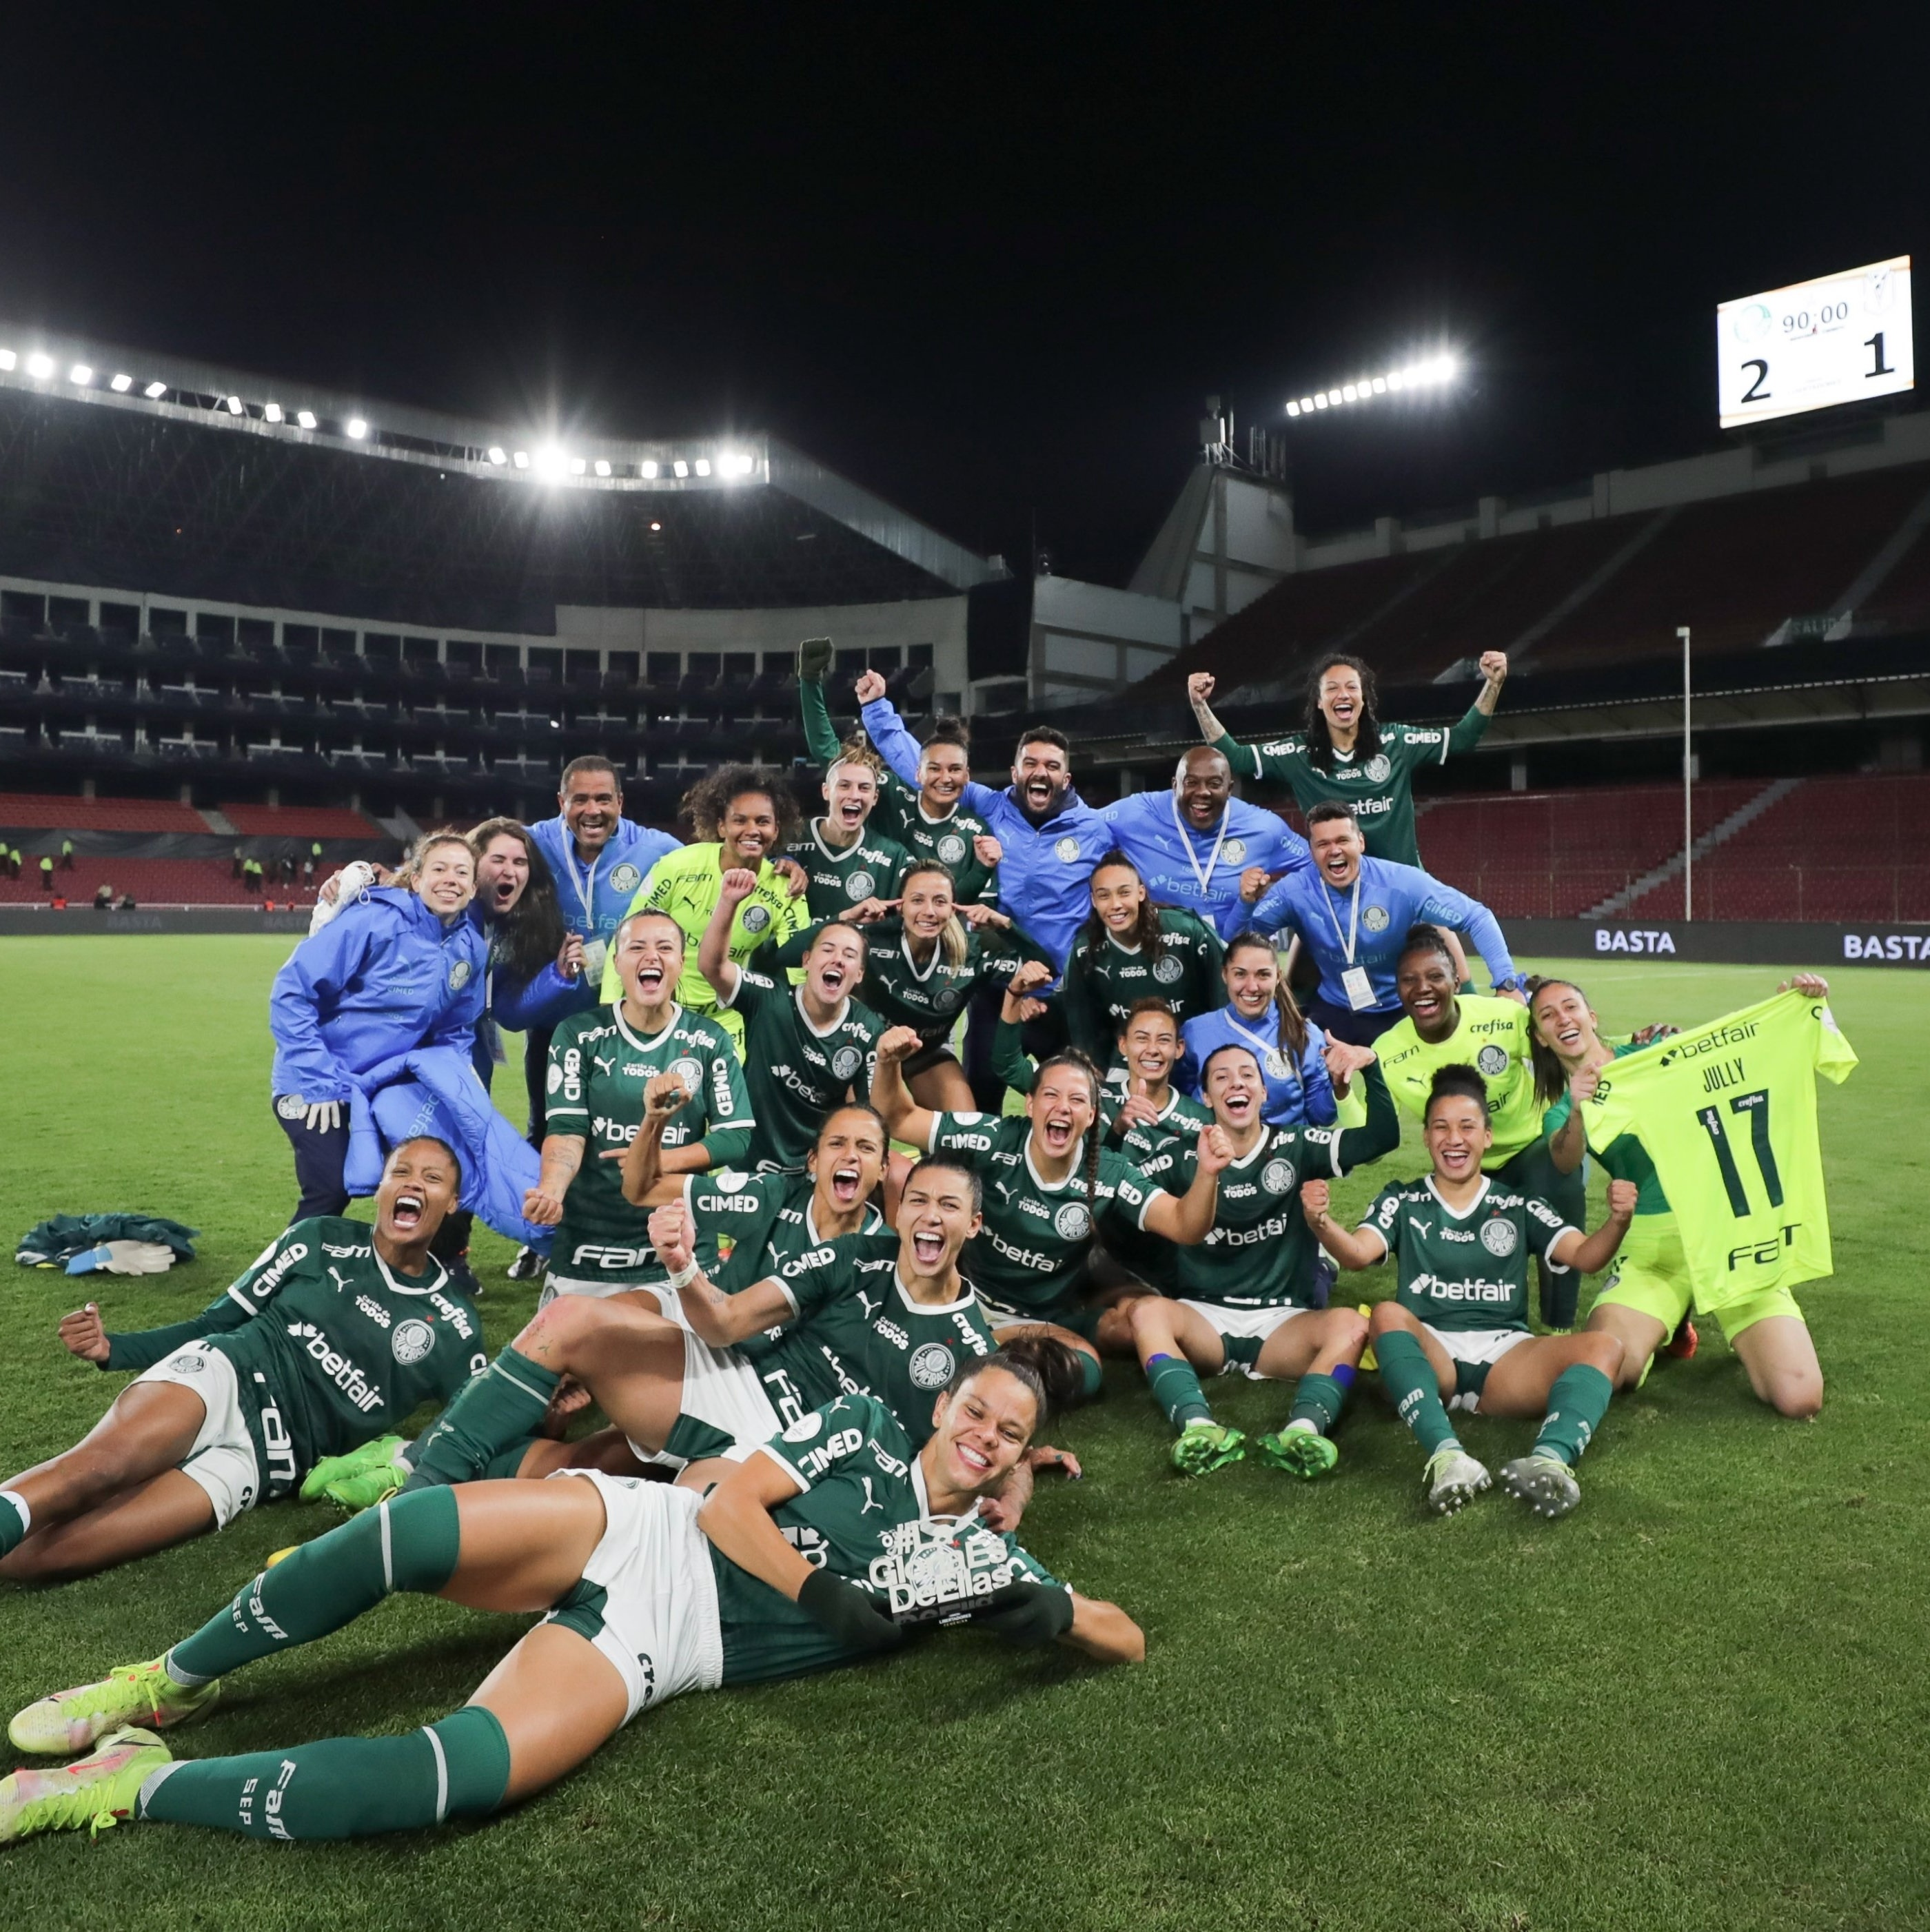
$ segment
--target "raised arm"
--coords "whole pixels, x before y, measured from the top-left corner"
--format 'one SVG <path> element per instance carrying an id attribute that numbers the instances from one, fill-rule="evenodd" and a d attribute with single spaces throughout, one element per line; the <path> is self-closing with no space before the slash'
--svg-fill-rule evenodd
<path id="1" fill-rule="evenodd" d="M 916 790 L 923 752 L 916 739 L 904 726 L 891 704 L 882 695 L 885 681 L 875 672 L 866 672 L 858 681 L 855 692 L 860 701 L 862 723 L 873 747 L 903 783 Z M 1000 807 L 1000 794 L 970 781 L 963 789 L 960 801 L 966 810 L 987 820 Z"/>
<path id="2" fill-rule="evenodd" d="M 841 746 L 830 712 L 823 680 L 833 656 L 831 639 L 806 640 L 800 646 L 798 670 L 800 710 L 807 747 L 812 760 L 827 767 L 838 758 Z"/>
<path id="3" fill-rule="evenodd" d="M 1379 1159 L 1400 1144 L 1400 1129 L 1397 1111 L 1378 1065 L 1370 1061 L 1360 1067 L 1358 1076 L 1365 1100 L 1366 1118 L 1361 1126 L 1344 1128 L 1336 1135 L 1334 1143 L 1337 1170 L 1349 1174 Z"/>
<path id="4" fill-rule="evenodd" d="M 739 908 L 756 888 L 756 875 L 747 869 L 734 867 L 722 873 L 719 898 L 699 944 L 698 961 L 699 970 L 722 1003 L 728 1006 L 736 995 L 740 970 L 729 957 L 730 934 Z"/>
<path id="5" fill-rule="evenodd" d="M 697 1264 L 693 1253 L 694 1229 L 689 1212 L 680 1201 L 656 1208 L 649 1219 L 649 1239 L 678 1295 L 682 1313 L 695 1334 L 713 1347 L 729 1348 L 763 1330 L 788 1324 L 797 1316 L 797 1305 L 789 1291 L 774 1276 L 767 1276 L 733 1295 L 719 1290 Z"/>
<path id="6" fill-rule="evenodd" d="M 917 1106 L 904 1081 L 902 1063 L 923 1045 L 917 1031 L 907 1026 L 889 1029 L 878 1042 L 876 1066 L 871 1082 L 871 1100 L 893 1138 L 912 1144 L 922 1150 L 929 1149 L 938 1117 L 932 1111 Z"/>
<path id="7" fill-rule="evenodd" d="M 1557 1171 L 1565 1174 L 1574 1172 L 1581 1166 L 1586 1154 L 1586 1134 L 1581 1108 L 1593 1097 L 1599 1086 L 1601 1070 L 1583 1066 L 1569 1076 L 1565 1116 L 1547 1136 L 1550 1158 Z"/>
<path id="8" fill-rule="evenodd" d="M 1304 1182 L 1299 1192 L 1302 1210 L 1308 1226 L 1320 1244 L 1340 1268 L 1355 1272 L 1376 1265 L 1387 1253 L 1385 1241 L 1371 1226 L 1349 1229 L 1342 1227 L 1331 1216 L 1330 1184 L 1325 1179 L 1314 1178 Z"/>
<path id="9" fill-rule="evenodd" d="M 1610 1181 L 1607 1191 L 1608 1216 L 1600 1227 L 1586 1236 L 1571 1228 L 1549 1246 L 1548 1258 L 1555 1267 L 1571 1269 L 1579 1274 L 1595 1275 L 1607 1267 L 1619 1249 L 1634 1215 L 1638 1192 L 1637 1183 L 1616 1178 Z"/>
<path id="10" fill-rule="evenodd" d="M 1430 878 L 1428 890 L 1412 915 L 1415 921 L 1444 924 L 1472 939 L 1487 966 L 1494 992 L 1502 996 L 1521 999 L 1522 976 L 1516 968 L 1497 920 L 1485 905 L 1454 888 Z"/>
<path id="11" fill-rule="evenodd" d="M 524 1217 L 538 1226 L 556 1226 L 561 1220 L 564 1198 L 581 1164 L 586 1142 L 581 1135 L 546 1134 L 541 1150 L 539 1177 L 536 1186 L 525 1192 L 523 1209 Z"/>
<path id="12" fill-rule="evenodd" d="M 623 1168 L 622 1190 L 625 1200 L 633 1207 L 654 1207 L 681 1197 L 682 1180 L 664 1176 L 662 1138 L 668 1123 L 692 1097 L 674 1071 L 665 1070 L 653 1075 L 646 1085 L 644 1116 L 635 1138 L 620 1153 Z"/>
<path id="13" fill-rule="evenodd" d="M 1261 773 L 1261 760 L 1254 748 L 1242 745 L 1229 734 L 1211 708 L 1209 700 L 1215 688 L 1215 679 L 1211 673 L 1195 673 L 1188 676 L 1187 686 L 1189 700 L 1202 739 L 1226 757 L 1236 776 L 1256 778 Z"/>
<path id="14" fill-rule="evenodd" d="M 1142 1222 L 1142 1228 L 1178 1245 L 1193 1246 L 1203 1240 L 1213 1225 L 1219 1178 L 1232 1160 L 1232 1145 L 1223 1129 L 1216 1124 L 1201 1128 L 1196 1145 L 1196 1172 L 1186 1195 L 1178 1197 L 1163 1191 L 1153 1193 L 1148 1202 Z"/>

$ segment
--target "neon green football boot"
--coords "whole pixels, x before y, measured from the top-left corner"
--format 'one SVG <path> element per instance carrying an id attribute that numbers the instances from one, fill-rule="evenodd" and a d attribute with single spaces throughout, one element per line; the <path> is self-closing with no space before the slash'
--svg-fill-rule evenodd
<path id="1" fill-rule="evenodd" d="M 1337 1447 L 1329 1438 L 1310 1429 L 1290 1426 L 1279 1431 L 1258 1437 L 1253 1447 L 1258 1460 L 1268 1466 L 1310 1481 L 1333 1470 L 1340 1459 Z"/>
<path id="2" fill-rule="evenodd" d="M 64 1756 L 87 1749 L 104 1737 L 135 1721 L 157 1730 L 188 1720 L 211 1709 L 220 1696 L 219 1679 L 196 1688 L 181 1685 L 167 1676 L 161 1658 L 147 1663 L 115 1667 L 104 1680 L 53 1694 L 24 1708 L 14 1717 L 7 1730 L 10 1742 L 19 1750 L 35 1754 Z"/>
<path id="3" fill-rule="evenodd" d="M 1247 1441 L 1242 1432 L 1210 1420 L 1190 1421 L 1172 1445 L 1171 1458 L 1174 1467 L 1183 1475 L 1199 1477 L 1243 1459 Z"/>
<path id="4" fill-rule="evenodd" d="M 298 1494 L 302 1502 L 314 1502 L 326 1495 L 340 1502 L 337 1487 L 367 1473 L 383 1470 L 394 1465 L 397 1454 L 404 1441 L 400 1435 L 390 1435 L 376 1439 L 344 1454 L 320 1459 L 305 1478 Z M 404 1468 L 392 1486 L 398 1489 L 409 1472 Z M 371 1500 L 382 1500 L 380 1495 Z"/>
<path id="5" fill-rule="evenodd" d="M 134 1815 L 143 1784 L 156 1770 L 173 1761 L 169 1750 L 149 1731 L 131 1727 L 109 1733 L 94 1753 L 70 1766 L 51 1768 L 23 1768 L 0 1780 L 0 1844 L 10 1843 L 43 1832 L 88 1828 L 94 1834 Z"/>

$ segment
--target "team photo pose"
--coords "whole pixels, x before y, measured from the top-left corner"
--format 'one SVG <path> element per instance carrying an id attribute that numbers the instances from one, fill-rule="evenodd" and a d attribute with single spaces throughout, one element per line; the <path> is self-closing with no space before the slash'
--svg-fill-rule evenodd
<path id="1" fill-rule="evenodd" d="M 626 1198 L 620 1160 L 644 1121 L 646 1092 L 654 1075 L 673 1073 L 686 1099 L 665 1130 L 662 1171 L 678 1175 L 747 1164 L 755 1124 L 740 1060 L 719 1021 L 685 1010 L 678 995 L 685 980 L 684 933 L 668 912 L 652 909 L 627 916 L 617 928 L 608 966 L 622 992 L 613 1004 L 575 1016 L 557 1028 L 551 1042 L 547 1126 L 538 1184 L 527 1196 L 523 1211 L 531 1222 L 556 1228 L 545 1297 L 616 1294 L 662 1281 L 665 1270 L 649 1243 L 646 1215 Z"/>
<path id="2" fill-rule="evenodd" d="M 1254 905 L 1252 924 L 1262 934 L 1295 934 L 1319 970 L 1319 988 L 1307 1012 L 1326 1034 L 1359 1044 L 1370 1044 L 1402 1017 L 1394 968 L 1407 932 L 1423 922 L 1466 934 L 1481 953 L 1495 993 L 1520 998 L 1526 977 L 1515 969 L 1498 922 L 1486 907 L 1416 868 L 1369 856 L 1352 807 L 1331 800 L 1314 805 L 1307 812 L 1308 837 L 1314 865 L 1274 883 Z"/>
<path id="3" fill-rule="evenodd" d="M 1541 1516 L 1565 1515 L 1581 1499 L 1574 1470 L 1604 1417 L 1624 1351 L 1610 1334 L 1535 1336 L 1528 1329 L 1528 1257 L 1542 1256 L 1551 1269 L 1593 1274 L 1607 1264 L 1628 1227 L 1637 1191 L 1628 1181 L 1610 1183 L 1608 1220 L 1592 1234 L 1565 1223 L 1555 1208 L 1481 1171 L 1492 1136 L 1484 1079 L 1471 1066 L 1444 1066 L 1432 1076 L 1424 1133 L 1431 1172 L 1414 1180 L 1389 1183 L 1357 1230 L 1344 1230 L 1332 1219 L 1324 1184 L 1303 1190 L 1304 1211 L 1319 1242 L 1343 1269 L 1361 1270 L 1391 1258 L 1397 1263 L 1396 1295 L 1376 1305 L 1369 1324 L 1383 1388 L 1427 1456 L 1423 1480 L 1430 1508 L 1451 1514 L 1491 1485 L 1488 1470 L 1463 1449 L 1448 1419 L 1448 1405 L 1485 1415 L 1543 1418 L 1530 1453 L 1502 1466 L 1502 1485 Z"/>
<path id="4" fill-rule="evenodd" d="M 28 1706 L 9 1726 L 17 1748 L 53 1756 L 95 1748 L 77 1764 L 0 1780 L 0 1842 L 119 1820 L 194 1824 L 281 1841 L 345 1838 L 487 1816 L 556 1783 L 641 1711 L 683 1692 L 793 1676 L 887 1652 L 941 1621 L 971 1620 L 1022 1645 L 1063 1641 L 1101 1663 L 1142 1660 L 1144 1635 L 1115 1606 L 1079 1597 L 982 1517 L 979 1503 L 1008 1478 L 1044 1419 L 1044 1391 L 1026 1364 L 998 1356 L 969 1362 L 927 1403 L 922 1448 L 876 1401 L 850 1395 L 807 1412 L 775 1439 L 745 1448 L 710 1492 L 576 1472 L 548 1487 L 497 1482 L 402 1496 L 308 1544 L 251 1581 L 205 1625 L 150 1663 Z M 254 1660 L 327 1636 L 400 1589 L 491 1611 L 542 1614 L 461 1712 L 401 1736 L 335 1739 L 230 1757 L 176 1760 L 155 1731 L 188 1722 L 216 1704 L 224 1677 Z"/>
<path id="5" fill-rule="evenodd" d="M 1091 1396 L 1101 1384 L 1097 1336 L 1100 1312 L 1084 1300 L 1100 1220 L 1135 1168 L 1126 1156 L 1103 1144 L 1099 1075 L 1088 1059 L 1072 1052 L 1051 1058 L 1040 1065 L 1022 1117 L 932 1111 L 917 1106 L 899 1078 L 899 1061 L 915 1046 L 916 1036 L 901 1028 L 881 1041 L 872 1096 L 893 1138 L 926 1150 L 928 1156 L 968 1162 L 983 1179 L 983 1227 L 967 1252 L 966 1268 L 1000 1336 L 1040 1329 L 1079 1352 Z M 1130 1212 L 1139 1229 L 1184 1246 L 1202 1240 L 1212 1220 L 1217 1180 L 1229 1154 L 1223 1138 L 1209 1127 L 1197 1136 L 1194 1170 L 1184 1189 L 1141 1188 Z"/>
<path id="6" fill-rule="evenodd" d="M 803 945 L 801 979 L 794 987 L 781 967 L 770 974 L 732 962 L 728 953 L 729 933 L 738 908 L 755 889 L 755 878 L 748 870 L 733 869 L 723 874 L 720 896 L 699 949 L 699 965 L 723 1012 L 736 1015 L 744 1023 L 744 1068 L 751 1109 L 757 1124 L 752 1150 L 756 1165 L 799 1173 L 829 1109 L 846 1099 L 866 1097 L 875 1047 L 887 1022 L 854 997 L 863 982 L 868 949 L 863 927 L 833 920 L 812 929 Z"/>
<path id="7" fill-rule="evenodd" d="M 1352 806 L 1364 835 L 1366 850 L 1373 857 L 1417 868 L 1421 865 L 1415 835 L 1412 783 L 1416 772 L 1470 752 L 1479 743 L 1496 710 L 1509 668 L 1505 653 L 1488 650 L 1478 661 L 1484 686 L 1466 714 L 1451 728 L 1424 728 L 1379 721 L 1374 674 L 1362 660 L 1343 652 L 1328 652 L 1315 663 L 1308 676 L 1305 719 L 1301 732 L 1254 746 L 1242 745 L 1226 732 L 1210 708 L 1216 682 L 1211 673 L 1195 673 L 1188 678 L 1188 697 L 1203 738 L 1228 759 L 1236 776 L 1286 782 L 1304 813 L 1325 800 L 1337 800 Z"/>
<path id="8" fill-rule="evenodd" d="M 1585 1136 L 1605 1069 L 1641 1046 L 1607 1044 L 1583 992 L 1571 981 L 1550 979 L 1535 982 L 1531 1006 L 1535 1072 L 1552 1165 L 1580 1178 L 1584 1151 L 1592 1151 L 1612 1177 L 1636 1187 L 1634 1214 L 1615 1259 L 1615 1276 L 1596 1300 L 1586 1324 L 1589 1331 L 1613 1336 L 1623 1347 L 1616 1385 L 1625 1389 L 1641 1384 L 1660 1347 L 1684 1357 L 1694 1353 L 1694 1293 L 1680 1233 L 1651 1159 L 1637 1136 L 1622 1131 L 1601 1144 Z M 1805 1420 L 1820 1412 L 1823 1381 L 1812 1336 L 1792 1292 L 1781 1288 L 1721 1309 L 1717 1317 L 1758 1399 L 1783 1415 Z M 1819 1000 L 1827 998 L 1828 982 L 1820 974 L 1799 974 L 1778 986 Z"/>
<path id="9" fill-rule="evenodd" d="M 268 1246 L 221 1297 L 194 1318 L 150 1330 L 110 1334 L 93 1303 L 63 1318 L 59 1336 L 71 1354 L 108 1372 L 141 1371 L 78 1445 L 0 1484 L 0 1575 L 19 1581 L 81 1576 L 226 1526 L 244 1510 L 293 1494 L 321 1462 L 381 1437 L 425 1401 L 446 1402 L 486 1366 L 479 1316 L 429 1247 L 461 1189 L 457 1158 L 440 1139 L 406 1140 L 390 1154 L 376 1194 L 374 1225 L 330 1216 L 301 1220 Z"/>
<path id="10" fill-rule="evenodd" d="M 827 810 L 809 821 L 788 854 L 803 867 L 807 879 L 806 902 L 812 920 L 835 918 L 859 905 L 877 907 L 897 897 L 897 885 L 912 856 L 902 844 L 872 828 L 869 824 L 879 799 L 881 764 L 873 753 L 843 747 L 827 764 L 821 789 Z"/>
<path id="11" fill-rule="evenodd" d="M 1287 983 L 1271 940 L 1250 929 L 1236 934 L 1227 944 L 1222 965 L 1225 1003 L 1185 1018 L 1181 1030 L 1182 1055 L 1175 1078 L 1181 1088 L 1196 1099 L 1202 1098 L 1202 1076 L 1205 1062 L 1223 1046 L 1241 1046 L 1253 1053 L 1267 1082 L 1264 1117 L 1270 1126 L 1331 1125 L 1336 1118 L 1336 1097 L 1324 1056 L 1329 1043 L 1325 1032 L 1305 1019 Z"/>
<path id="12" fill-rule="evenodd" d="M 275 976 L 269 999 L 269 1026 L 276 1046 L 270 1082 L 275 1116 L 292 1148 L 299 1199 L 290 1221 L 341 1215 L 350 1200 L 343 1178 L 349 1154 L 350 1102 L 364 1076 L 386 1060 L 422 1047 L 451 1046 L 470 1056 L 483 1006 L 488 950 L 479 932 L 464 916 L 476 890 L 476 855 L 463 834 L 442 830 L 424 836 L 405 866 L 407 886 L 368 887 L 299 946 Z"/>
<path id="13" fill-rule="evenodd" d="M 1229 1161 L 1220 1176 L 1211 1228 L 1198 1244 L 1175 1250 L 1170 1260 L 1171 1292 L 1124 1301 L 1107 1314 L 1106 1340 L 1123 1330 L 1175 1434 L 1170 1459 L 1181 1475 L 1199 1476 L 1243 1459 L 1249 1447 L 1244 1432 L 1216 1420 L 1200 1378 L 1237 1370 L 1256 1379 L 1298 1379 L 1286 1426 L 1256 1438 L 1251 1448 L 1262 1462 L 1308 1479 L 1332 1469 L 1339 1456 L 1331 1434 L 1354 1384 L 1367 1328 L 1357 1310 L 1325 1308 L 1316 1287 L 1316 1253 L 1294 1196 L 1310 1176 L 1340 1177 L 1379 1158 L 1398 1142 L 1398 1122 L 1370 1051 L 1337 1047 L 1334 1063 L 1343 1089 L 1358 1075 L 1364 1088 L 1365 1122 L 1348 1130 L 1269 1125 L 1264 1117 L 1265 1078 L 1253 1048 L 1229 1045 L 1212 1053 L 1205 1070 L 1204 1093 Z M 1151 1225 L 1143 1203 L 1149 1190 L 1197 1186 L 1198 1154 L 1172 1140 L 1121 1183 L 1116 1210 Z"/>
<path id="14" fill-rule="evenodd" d="M 1119 1023 L 1109 1071 L 1102 1084 L 1100 1104 L 1106 1145 L 1126 1148 L 1135 1159 L 1169 1136 L 1191 1139 L 1212 1118 L 1211 1110 L 1173 1084 L 1181 1052 L 1179 1022 L 1172 1007 L 1162 998 L 1144 997 L 1133 1001 Z M 1031 1093 L 1037 1077 L 1037 1064 L 1024 1050 L 1022 1030 L 1033 978 L 1050 970 L 1032 962 L 1015 974 L 1003 1000 L 994 1060 L 1005 1087 L 1022 1096 Z"/>
<path id="15" fill-rule="evenodd" d="M 742 1019 L 721 1010 L 698 964 L 697 951 L 722 893 L 723 874 L 733 868 L 749 871 L 756 880 L 755 889 L 740 904 L 730 930 L 729 958 L 741 965 L 762 945 L 779 944 L 810 924 L 803 873 L 794 859 L 777 856 L 795 838 L 799 820 L 794 801 L 782 784 L 752 767 L 734 764 L 708 773 L 686 793 L 681 808 L 698 832 L 698 842 L 676 849 L 659 859 L 635 891 L 626 910 L 668 912 L 683 932 L 686 955 L 675 997 L 689 1012 L 715 1019 L 741 1051 Z M 621 995 L 622 986 L 612 958 L 605 962 L 599 998 L 606 1006 Z"/>

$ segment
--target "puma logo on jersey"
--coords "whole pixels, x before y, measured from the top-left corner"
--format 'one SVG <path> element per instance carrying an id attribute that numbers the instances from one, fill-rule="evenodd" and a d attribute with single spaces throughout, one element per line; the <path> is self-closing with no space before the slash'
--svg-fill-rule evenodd
<path id="1" fill-rule="evenodd" d="M 860 1509 L 860 1516 L 875 1508 L 882 1512 L 883 1504 L 877 1501 L 873 1492 L 873 1479 L 869 1476 L 860 1478 L 864 1492 L 865 1500 Z"/>
<path id="2" fill-rule="evenodd" d="M 607 1057 L 593 1053 L 591 1057 L 594 1065 L 599 1073 L 608 1076 L 612 1073 L 616 1066 L 616 1057 L 613 1055 Z"/>

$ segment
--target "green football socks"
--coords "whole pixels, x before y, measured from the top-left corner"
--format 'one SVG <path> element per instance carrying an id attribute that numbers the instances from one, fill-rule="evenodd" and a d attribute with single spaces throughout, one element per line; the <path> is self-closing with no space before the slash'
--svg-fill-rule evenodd
<path id="1" fill-rule="evenodd" d="M 31 1525 L 31 1510 L 25 1499 L 12 1490 L 0 1490 L 0 1558 L 9 1553 L 24 1539 Z"/>
<path id="2" fill-rule="evenodd" d="M 1608 1377 L 1592 1366 L 1577 1363 L 1562 1371 L 1552 1387 L 1547 1412 L 1531 1454 L 1553 1456 L 1571 1468 L 1580 1460 L 1608 1407 L 1613 1388 Z"/>
<path id="3" fill-rule="evenodd" d="M 486 1816 L 500 1806 L 510 1776 L 510 1754 L 500 1724 L 490 1711 L 472 1705 L 431 1726 L 401 1736 L 331 1738 L 293 1748 L 215 1759 L 180 1760 L 159 1768 L 143 1782 L 139 1816 L 146 1820 L 197 1825 L 285 1841 L 335 1840 L 428 1827 L 452 1818 Z"/>
<path id="4" fill-rule="evenodd" d="M 1183 1430 L 1190 1423 L 1209 1421 L 1213 1418 L 1196 1370 L 1184 1358 L 1157 1353 L 1145 1364 L 1145 1371 L 1154 1399 L 1160 1404 L 1175 1430 Z"/>
<path id="5" fill-rule="evenodd" d="M 1403 1330 L 1394 1328 L 1377 1339 L 1375 1346 L 1382 1384 L 1402 1420 L 1409 1427 L 1426 1455 L 1431 1457 L 1441 1447 L 1458 1442 L 1439 1396 L 1438 1378 L 1418 1339 Z"/>
<path id="6" fill-rule="evenodd" d="M 560 1374 L 531 1362 L 511 1346 L 505 1348 L 484 1373 L 473 1378 L 417 1442 L 411 1454 L 414 1472 L 405 1486 L 404 1494 L 438 1485 L 479 1480 L 500 1451 L 536 1432 L 561 1378 Z"/>
<path id="7" fill-rule="evenodd" d="M 184 1686 L 199 1685 L 268 1654 L 314 1640 L 341 1628 L 396 1591 L 434 1592 L 446 1584 L 456 1568 L 460 1543 L 457 1500 L 452 1490 L 443 1488 L 395 1497 L 301 1547 L 243 1586 L 230 1605 L 170 1652 L 164 1660 L 168 1676 Z"/>
<path id="8" fill-rule="evenodd" d="M 1319 1435 L 1330 1435 L 1345 1404 L 1347 1392 L 1341 1382 L 1331 1374 L 1311 1372 L 1299 1378 L 1289 1422 L 1307 1422 Z"/>

